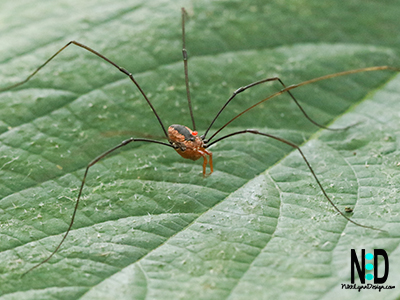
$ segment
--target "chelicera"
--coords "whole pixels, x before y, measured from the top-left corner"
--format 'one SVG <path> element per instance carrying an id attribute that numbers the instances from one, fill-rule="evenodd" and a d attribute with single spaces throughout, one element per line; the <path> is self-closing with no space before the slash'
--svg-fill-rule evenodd
<path id="1" fill-rule="evenodd" d="M 203 177 L 213 174 L 213 168 L 212 153 L 207 148 L 220 141 L 237 135 L 246 134 L 252 134 L 271 138 L 286 144 L 297 150 L 300 154 L 310 171 L 323 194 L 327 200 L 340 215 L 350 222 L 358 226 L 380 231 L 382 230 L 369 226 L 358 223 L 352 220 L 335 205 L 326 192 L 308 161 L 299 146 L 289 141 L 279 137 L 252 129 L 246 129 L 230 133 L 221 137 L 214 139 L 225 127 L 245 113 L 263 103 L 284 93 L 289 94 L 292 99 L 307 119 L 314 124 L 319 127 L 331 130 L 345 130 L 354 124 L 344 128 L 328 128 L 314 121 L 306 112 L 291 92 L 293 89 L 316 82 L 336 77 L 363 72 L 385 70 L 400 71 L 400 69 L 388 66 L 377 66 L 352 70 L 326 75 L 302 82 L 294 85 L 286 86 L 280 78 L 276 77 L 268 78 L 251 83 L 236 90 L 224 104 L 213 119 L 204 134 L 200 136 L 196 130 L 195 122 L 192 109 L 189 86 L 188 65 L 188 57 L 185 44 L 185 26 L 186 12 L 182 7 L 182 48 L 184 67 L 186 88 L 189 110 L 192 122 L 192 127 L 174 124 L 166 128 L 160 118 L 156 110 L 147 96 L 130 72 L 121 67 L 93 49 L 76 41 L 71 41 L 61 48 L 33 72 L 24 80 L 5 88 L 0 89 L 0 92 L 20 86 L 28 81 L 60 53 L 72 44 L 92 53 L 110 64 L 130 78 L 152 110 L 159 123 L 168 142 L 144 138 L 131 138 L 124 141 L 101 154 L 90 162 L 87 166 L 82 180 L 69 226 L 58 245 L 54 250 L 47 258 L 35 265 L 23 274 L 24 275 L 48 261 L 59 249 L 68 235 L 73 225 L 89 169 L 99 161 L 116 150 L 133 142 L 141 142 L 158 144 L 173 148 L 179 155 L 186 159 L 190 159 L 196 161 L 203 157 Z M 255 86 L 260 85 L 267 82 L 277 82 L 283 86 L 281 90 L 267 97 L 244 110 L 229 121 L 217 130 L 208 139 L 207 136 L 214 123 L 221 113 L 234 98 L 239 94 Z M 209 165 L 209 173 L 207 173 L 207 165 Z"/>

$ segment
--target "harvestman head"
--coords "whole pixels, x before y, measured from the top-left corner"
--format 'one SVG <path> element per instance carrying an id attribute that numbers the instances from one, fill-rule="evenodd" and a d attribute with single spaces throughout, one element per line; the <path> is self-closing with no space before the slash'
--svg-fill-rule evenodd
<path id="1" fill-rule="evenodd" d="M 218 138 L 214 139 L 225 127 L 245 113 L 258 106 L 262 103 L 285 93 L 289 94 L 292 99 L 307 119 L 318 127 L 330 130 L 344 130 L 356 124 L 343 128 L 328 128 L 314 121 L 306 112 L 290 91 L 294 89 L 306 85 L 331 78 L 369 71 L 389 70 L 399 72 L 399 68 L 387 66 L 377 66 L 352 70 L 326 75 L 302 82 L 294 85 L 286 86 L 279 77 L 274 77 L 268 78 L 251 83 L 236 90 L 225 103 L 218 112 L 203 135 L 199 136 L 195 124 L 191 102 L 189 86 L 188 67 L 188 57 L 185 42 L 185 29 L 186 11 L 182 7 L 182 48 L 186 88 L 189 110 L 192 122 L 192 129 L 183 125 L 170 125 L 167 130 L 154 107 L 140 86 L 129 71 L 121 67 L 93 49 L 76 41 L 70 41 L 60 49 L 34 71 L 24 80 L 10 86 L 0 89 L 0 92 L 12 89 L 21 85 L 27 82 L 52 60 L 70 45 L 74 45 L 90 52 L 107 62 L 129 77 L 150 107 L 158 121 L 168 142 L 161 141 L 143 138 L 130 138 L 124 141 L 103 153 L 94 159 L 87 165 L 78 194 L 76 202 L 69 226 L 58 245 L 48 257 L 31 268 L 22 275 L 23 276 L 38 267 L 47 262 L 59 249 L 68 235 L 73 225 L 76 214 L 89 169 L 99 161 L 116 150 L 133 142 L 139 142 L 154 143 L 166 146 L 174 149 L 178 154 L 187 159 L 196 160 L 203 158 L 203 177 L 213 174 L 212 154 L 207 148 L 220 141 L 236 135 L 244 134 L 248 133 L 271 138 L 286 144 L 297 150 L 300 154 L 318 185 L 324 196 L 337 212 L 348 221 L 358 226 L 379 231 L 383 230 L 361 224 L 354 221 L 340 211 L 330 198 L 323 187 L 310 164 L 300 148 L 293 143 L 277 136 L 251 129 L 245 129 L 228 134 Z M 264 83 L 276 81 L 283 86 L 281 90 L 267 97 L 244 110 L 229 121 L 215 132 L 208 139 L 206 137 L 214 123 L 221 113 L 234 98 L 239 94 L 253 87 Z M 207 163 L 210 169 L 208 175 L 206 171 Z"/>

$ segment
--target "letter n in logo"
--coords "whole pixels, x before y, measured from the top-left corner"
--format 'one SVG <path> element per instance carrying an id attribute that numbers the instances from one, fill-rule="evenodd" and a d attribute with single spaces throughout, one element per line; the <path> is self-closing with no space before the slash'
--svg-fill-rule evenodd
<path id="1" fill-rule="evenodd" d="M 351 283 L 353 284 L 355 283 L 354 268 L 355 267 L 356 267 L 361 284 L 364 284 L 365 282 L 365 249 L 362 249 L 362 256 L 361 254 L 362 259 L 361 264 L 361 268 L 356 254 L 356 253 L 355 249 L 351 249 Z"/>

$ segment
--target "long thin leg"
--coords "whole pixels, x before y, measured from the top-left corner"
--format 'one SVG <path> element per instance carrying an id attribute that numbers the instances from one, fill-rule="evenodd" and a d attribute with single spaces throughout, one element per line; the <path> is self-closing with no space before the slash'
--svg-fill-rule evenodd
<path id="1" fill-rule="evenodd" d="M 136 86 L 152 110 L 162 128 L 167 139 L 168 139 L 168 135 L 164 125 L 152 104 L 144 92 L 131 73 L 122 67 L 118 66 L 117 64 L 113 62 L 103 55 L 91 48 L 79 42 L 75 41 L 70 41 L 60 49 L 41 65 L 24 80 L 10 86 L 0 89 L 0 92 L 12 89 L 21 85 L 27 82 L 52 60 L 59 54 L 69 46 L 73 44 L 86 50 L 94 54 L 107 62 L 129 77 L 130 79 Z"/>
<path id="2" fill-rule="evenodd" d="M 251 88 L 260 84 L 272 81 L 277 81 L 285 88 L 287 87 L 279 77 L 270 77 L 272 78 L 268 78 L 254 82 L 248 85 L 241 87 L 235 91 L 218 112 L 210 124 L 205 133 L 202 137 L 203 137 L 204 140 L 206 136 L 216 120 L 229 103 L 239 94 L 250 88 Z M 330 130 L 334 131 L 341 130 L 345 130 L 354 125 L 352 125 L 342 128 L 330 128 L 318 123 L 309 116 L 292 93 L 288 90 L 287 92 L 301 111 L 306 118 L 312 123 L 317 126 L 321 128 Z"/>
<path id="3" fill-rule="evenodd" d="M 291 142 L 279 137 L 269 134 L 260 132 L 256 130 L 250 129 L 239 131 L 224 136 L 220 138 L 205 146 L 205 147 L 209 147 L 213 144 L 218 142 L 222 140 L 236 135 L 248 133 L 260 135 L 272 138 L 288 145 L 299 151 L 299 152 L 309 169 L 321 190 L 325 197 L 335 210 L 347 220 L 352 223 L 358 226 L 375 230 L 385 232 L 384 230 L 378 229 L 374 227 L 361 224 L 354 221 L 348 217 L 342 212 L 339 209 L 333 202 L 327 194 L 311 166 L 299 146 L 298 146 Z"/>
<path id="4" fill-rule="evenodd" d="M 174 148 L 169 143 L 165 143 L 160 141 L 140 138 L 131 138 L 122 142 L 118 145 L 108 150 L 97 157 L 88 164 L 85 171 L 76 202 L 71 219 L 69 226 L 62 239 L 58 245 L 52 253 L 45 259 L 31 268 L 27 272 L 23 273 L 21 277 L 25 276 L 26 274 L 40 266 L 50 260 L 53 255 L 57 252 L 67 237 L 73 225 L 76 214 L 83 189 L 90 166 L 91 167 L 106 156 L 118 149 L 122 147 L 127 145 L 132 142 L 145 142 L 156 143 Z"/>
<path id="5" fill-rule="evenodd" d="M 216 135 L 228 125 L 235 120 L 245 113 L 257 106 L 263 103 L 284 93 L 296 88 L 316 82 L 332 78 L 358 73 L 365 72 L 383 70 L 389 70 L 393 71 L 400 72 L 400 68 L 397 68 L 389 66 L 376 66 L 374 67 L 370 67 L 358 69 L 351 70 L 327 75 L 319 77 L 286 87 L 280 91 L 279 91 L 256 103 L 243 111 L 237 115 L 225 124 L 214 133 L 208 140 L 204 140 L 206 144 L 211 141 Z M 258 82 L 255 82 L 253 86 L 257 84 L 262 83 L 262 81 Z M 356 124 L 354 124 L 342 129 L 345 129 Z M 236 95 L 234 93 L 233 97 Z"/>
<path id="6" fill-rule="evenodd" d="M 203 140 L 204 138 L 205 140 L 206 136 L 216 120 L 222 112 L 233 99 L 239 94 L 250 88 L 255 86 L 266 82 L 279 80 L 279 78 L 277 77 L 271 77 L 273 78 L 268 78 L 254 82 L 250 84 L 239 88 L 235 91 L 233 93 L 230 98 L 229 98 L 218 112 L 212 121 L 202 137 Z M 285 87 L 283 84 L 283 83 L 281 84 Z"/>
<path id="7" fill-rule="evenodd" d="M 196 129 L 194 117 L 191 102 L 188 72 L 188 57 L 186 48 L 185 35 L 185 22 L 187 15 L 187 14 L 186 10 L 182 7 L 181 9 L 182 13 L 182 50 L 184 66 L 185 81 L 186 87 L 187 97 L 190 115 L 191 116 L 192 124 L 193 131 L 196 131 Z"/>

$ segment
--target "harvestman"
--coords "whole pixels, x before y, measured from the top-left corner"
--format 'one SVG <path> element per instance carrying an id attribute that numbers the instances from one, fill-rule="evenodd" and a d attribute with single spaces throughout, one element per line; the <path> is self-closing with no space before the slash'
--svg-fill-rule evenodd
<path id="1" fill-rule="evenodd" d="M 279 77 L 268 78 L 254 82 L 248 85 L 241 87 L 234 92 L 218 112 L 203 135 L 199 136 L 197 132 L 193 114 L 190 95 L 188 71 L 188 56 L 185 46 L 185 27 L 186 11 L 182 7 L 182 48 L 184 67 L 186 90 L 189 109 L 193 130 L 183 125 L 171 125 L 166 129 L 158 114 L 150 101 L 131 73 L 110 60 L 95 50 L 87 46 L 76 41 L 70 41 L 55 53 L 24 80 L 10 86 L 0 89 L 0 92 L 15 88 L 27 82 L 38 72 L 66 48 L 72 44 L 84 49 L 94 54 L 112 65 L 124 74 L 130 78 L 152 110 L 159 123 L 168 142 L 168 143 L 156 140 L 143 138 L 129 138 L 98 156 L 87 165 L 80 188 L 69 226 L 62 239 L 53 252 L 45 259 L 31 268 L 22 275 L 23 276 L 48 261 L 59 249 L 68 235 L 73 225 L 87 175 L 90 168 L 92 166 L 112 152 L 133 142 L 144 142 L 160 144 L 174 149 L 178 154 L 187 159 L 196 160 L 203 158 L 203 177 L 210 175 L 213 171 L 212 154 L 207 148 L 220 141 L 233 136 L 247 133 L 259 135 L 277 140 L 290 146 L 298 151 L 306 164 L 324 196 L 337 212 L 341 215 L 348 221 L 358 226 L 375 230 L 382 231 L 383 230 L 357 223 L 340 211 L 327 194 L 301 149 L 296 145 L 289 141 L 279 137 L 252 129 L 247 129 L 234 132 L 213 140 L 215 136 L 223 130 L 228 125 L 242 115 L 262 103 L 287 92 L 307 119 L 315 125 L 321 128 L 332 130 L 345 130 L 351 126 L 340 128 L 328 128 L 316 122 L 309 117 L 290 90 L 316 82 L 332 78 L 356 73 L 372 71 L 385 70 L 400 71 L 400 69 L 388 66 L 377 66 L 352 70 L 326 75 L 302 82 L 294 85 L 286 86 Z M 248 89 L 261 84 L 276 81 L 282 85 L 283 89 L 269 96 L 244 110 L 229 121 L 215 132 L 210 138 L 206 138 L 209 131 L 220 114 L 235 97 Z M 211 172 L 206 175 L 206 169 L 208 163 Z"/>

